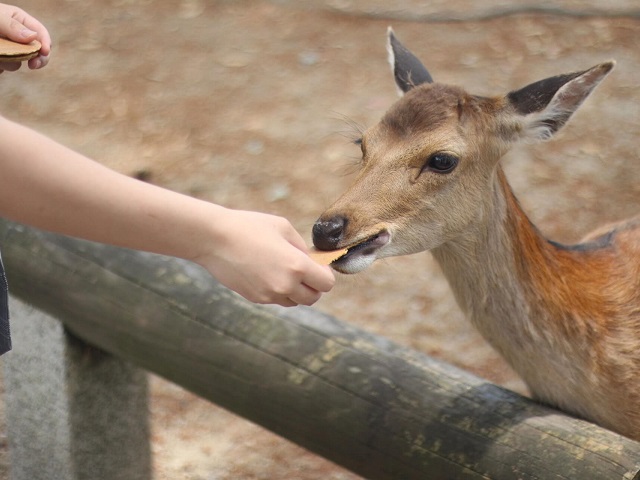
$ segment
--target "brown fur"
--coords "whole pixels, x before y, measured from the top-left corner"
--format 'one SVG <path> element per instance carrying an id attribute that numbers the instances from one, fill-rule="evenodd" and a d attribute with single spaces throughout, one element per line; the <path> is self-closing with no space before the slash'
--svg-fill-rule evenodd
<path id="1" fill-rule="evenodd" d="M 344 257 L 332 265 L 338 270 L 351 274 L 368 267 L 375 259 L 431 250 L 448 280 L 458 302 L 478 330 L 520 374 L 536 398 L 640 441 L 640 246 L 640 218 L 596 232 L 579 245 L 567 247 L 546 240 L 524 214 L 498 163 L 500 158 L 516 141 L 549 139 L 558 130 L 613 67 L 612 61 L 579 73 L 553 77 L 502 97 L 488 98 L 474 96 L 457 87 L 428 83 L 404 89 L 406 93 L 363 138 L 363 168 L 353 184 L 319 219 L 313 241 L 330 249 L 353 245 L 378 235 L 384 242 Z M 455 156 L 460 162 L 450 173 L 438 173 L 425 168 L 431 156 L 441 153 Z M 333 224 L 340 218 L 342 227 L 328 238 L 321 227 Z M 394 63 L 396 77 L 404 78 L 401 65 Z"/>
<path id="2" fill-rule="evenodd" d="M 532 308 L 531 318 L 564 342 L 583 347 L 585 355 L 584 365 L 579 366 L 587 376 L 595 379 L 593 394 L 605 394 L 601 408 L 608 410 L 606 416 L 592 419 L 633 438 L 640 439 L 640 349 L 636 346 L 640 335 L 640 239 L 640 223 L 636 220 L 623 223 L 588 237 L 586 242 L 570 247 L 557 246 L 544 239 L 521 210 L 501 172 L 500 182 L 508 198 L 509 212 L 507 221 L 514 248 L 514 266 L 528 298 L 527 302 Z M 563 404 L 565 409 L 586 417 L 590 414 Z"/>

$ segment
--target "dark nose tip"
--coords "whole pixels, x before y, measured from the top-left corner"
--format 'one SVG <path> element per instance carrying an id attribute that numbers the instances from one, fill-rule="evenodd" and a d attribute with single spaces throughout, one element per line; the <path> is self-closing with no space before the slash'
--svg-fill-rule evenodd
<path id="1" fill-rule="evenodd" d="M 340 216 L 336 216 L 326 220 L 318 220 L 314 225 L 312 229 L 312 239 L 315 247 L 320 250 L 334 250 L 342 239 L 347 222 L 347 218 Z"/>

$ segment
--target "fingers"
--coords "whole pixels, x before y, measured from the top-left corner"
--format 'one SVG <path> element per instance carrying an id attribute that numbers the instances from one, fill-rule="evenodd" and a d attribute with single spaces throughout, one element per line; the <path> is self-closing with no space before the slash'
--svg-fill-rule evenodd
<path id="1" fill-rule="evenodd" d="M 304 253 L 306 257 L 304 261 L 305 263 L 302 269 L 303 275 L 302 283 L 313 291 L 322 292 L 327 292 L 331 290 L 335 284 L 335 276 L 330 267 L 320 265 L 313 261 L 308 255 L 308 248 L 304 240 L 296 230 L 287 223 L 290 229 L 287 232 L 287 240 L 295 247 Z"/>
<path id="2" fill-rule="evenodd" d="M 318 265 L 308 257 L 311 262 L 311 267 L 307 270 L 302 282 L 303 284 L 316 291 L 323 292 L 327 292 L 331 290 L 335 284 L 335 276 L 330 267 Z"/>
<path id="3" fill-rule="evenodd" d="M 29 15 L 25 13 L 25 15 L 22 19 L 23 26 L 29 30 L 36 33 L 36 36 L 30 40 L 37 39 L 41 44 L 41 48 L 40 55 L 48 58 L 51 52 L 51 38 L 49 33 L 45 26 L 37 20 Z"/>
<path id="4" fill-rule="evenodd" d="M 302 305 L 310 306 L 317 302 L 323 294 L 331 290 L 335 283 L 335 277 L 329 268 L 320 266 L 311 261 L 308 266 L 305 262 L 302 267 L 296 271 L 283 271 L 279 280 L 273 279 L 259 291 L 253 290 L 244 292 L 235 289 L 251 302 L 265 304 L 276 304 L 287 307 Z M 305 280 L 305 275 L 309 275 L 311 271 L 312 280 Z M 320 270 L 319 275 L 315 270 Z"/>
<path id="5" fill-rule="evenodd" d="M 296 305 L 303 305 L 310 306 L 317 302 L 322 296 L 322 292 L 312 289 L 307 286 L 301 283 L 290 295 L 288 299 Z"/>
<path id="6" fill-rule="evenodd" d="M 41 47 L 39 55 L 29 60 L 28 64 L 29 68 L 34 69 L 42 68 L 47 65 L 51 51 L 51 38 L 49 32 L 43 24 L 20 8 L 7 5 L 0 4 L 0 36 L 4 37 L 19 43 L 29 43 L 36 39 L 41 43 Z M 18 68 L 12 70 L 4 65 L 0 65 L 1 70 L 14 71 Z"/>
<path id="7" fill-rule="evenodd" d="M 4 7 L 0 12 L 0 35 L 13 41 L 20 43 L 29 43 L 37 38 L 38 34 L 36 31 L 28 28 L 20 21 L 16 17 L 16 15 L 27 15 L 16 8 L 12 10 L 6 10 Z"/>
<path id="8" fill-rule="evenodd" d="M 292 302 L 296 305 L 305 305 L 310 306 L 317 302 L 323 294 L 331 290 L 335 284 L 335 277 L 330 268 L 317 265 L 314 261 L 305 272 L 305 276 L 296 284 L 292 286 L 286 294 L 286 299 L 285 303 Z M 282 302 L 276 302 L 282 305 Z"/>
<path id="9" fill-rule="evenodd" d="M 21 64 L 20 62 L 0 62 L 0 73 L 1 73 L 6 70 L 6 71 L 10 71 L 12 72 L 17 70 L 20 68 Z"/>
<path id="10" fill-rule="evenodd" d="M 38 20 L 26 14 L 23 20 L 23 25 L 31 31 L 36 33 L 35 39 L 37 39 L 41 44 L 41 48 L 38 56 L 28 61 L 28 65 L 30 69 L 37 69 L 42 68 L 48 64 L 51 52 L 51 38 L 47 29 Z"/>
<path id="11" fill-rule="evenodd" d="M 288 303 L 296 305 L 305 305 L 310 306 L 319 300 L 323 293 L 330 291 L 335 284 L 335 275 L 329 267 L 319 265 L 308 256 L 308 249 L 306 243 L 302 237 L 291 225 L 288 221 L 282 218 L 274 219 L 281 222 L 280 226 L 283 236 L 289 243 L 300 251 L 303 255 L 299 260 L 299 265 L 292 267 L 291 279 L 299 279 L 297 283 L 287 289 L 289 290 L 283 295 L 284 299 L 274 302 L 284 306 L 293 306 Z"/>
<path id="12" fill-rule="evenodd" d="M 47 65 L 49 60 L 49 56 L 38 55 L 38 56 L 33 58 L 28 61 L 28 65 L 30 69 L 38 69 L 42 68 Z"/>

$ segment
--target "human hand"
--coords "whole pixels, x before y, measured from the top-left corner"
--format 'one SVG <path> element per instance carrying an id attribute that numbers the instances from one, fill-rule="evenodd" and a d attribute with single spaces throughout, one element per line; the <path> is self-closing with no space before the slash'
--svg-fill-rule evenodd
<path id="1" fill-rule="evenodd" d="M 27 44 L 37 39 L 41 44 L 41 48 L 39 55 L 29 60 L 27 65 L 32 69 L 38 69 L 44 67 L 48 63 L 51 50 L 51 39 L 49 33 L 44 25 L 21 9 L 17 7 L 4 4 L 0 4 L 0 36 L 19 43 Z M 0 74 L 4 71 L 14 71 L 20 68 L 22 62 L 0 62 Z"/>
<path id="2" fill-rule="evenodd" d="M 317 265 L 308 255 L 304 240 L 286 219 L 262 213 L 234 210 L 227 210 L 215 229 L 223 234 L 220 241 L 211 244 L 211 251 L 195 260 L 204 267 L 223 284 L 252 302 L 265 304 L 272 303 L 284 306 L 309 305 L 314 303 L 335 284 L 335 276 L 329 267 Z"/>

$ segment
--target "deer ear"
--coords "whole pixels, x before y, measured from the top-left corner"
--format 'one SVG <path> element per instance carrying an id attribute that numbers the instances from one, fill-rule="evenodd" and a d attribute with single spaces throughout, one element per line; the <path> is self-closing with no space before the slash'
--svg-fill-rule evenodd
<path id="1" fill-rule="evenodd" d="M 387 45 L 388 55 L 388 59 L 393 72 L 396 84 L 398 87 L 401 95 L 407 92 L 415 86 L 425 83 L 432 83 L 433 81 L 431 76 L 420 60 L 398 41 L 391 27 L 388 27 L 388 41 Z"/>
<path id="2" fill-rule="evenodd" d="M 506 98 L 517 114 L 524 116 L 521 133 L 525 140 L 536 141 L 546 140 L 552 137 L 568 120 L 595 88 L 614 67 L 615 61 L 600 64 L 585 71 L 551 77 L 531 84 L 519 90 L 509 93 Z"/>

